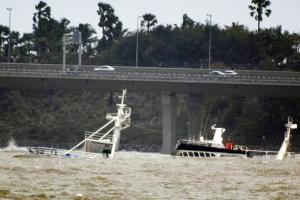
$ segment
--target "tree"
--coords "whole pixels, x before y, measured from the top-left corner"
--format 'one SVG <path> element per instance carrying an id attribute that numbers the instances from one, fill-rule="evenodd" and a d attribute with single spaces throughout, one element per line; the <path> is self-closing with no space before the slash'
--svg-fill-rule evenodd
<path id="1" fill-rule="evenodd" d="M 49 26 L 51 19 L 51 9 L 45 2 L 41 1 L 35 6 L 36 11 L 37 10 L 33 17 L 33 23 L 34 21 L 33 27 L 33 31 L 35 38 L 35 49 L 37 53 L 38 58 L 41 63 L 45 58 L 46 60 L 47 55 L 45 54 L 49 51 L 48 46 L 47 33 L 52 30 L 49 30 Z"/>
<path id="2" fill-rule="evenodd" d="M 275 68 L 281 69 L 285 68 L 287 63 L 290 61 L 292 56 L 296 54 L 296 50 L 297 49 L 293 48 L 294 43 L 294 39 L 287 31 L 283 32 L 281 26 L 280 26 L 273 28 L 265 29 L 261 31 L 260 36 L 264 50 L 265 63 L 263 63 L 264 68 L 268 68 L 272 70 L 277 69 Z"/>
<path id="3" fill-rule="evenodd" d="M 69 19 L 64 18 L 59 21 L 56 20 L 51 17 L 51 9 L 45 2 L 41 1 L 35 6 L 36 10 L 33 17 L 33 24 L 34 44 L 35 50 L 37 54 L 37 58 L 39 62 L 43 63 L 47 62 L 56 63 L 61 62 L 61 56 L 62 38 L 63 34 L 69 32 L 68 27 L 70 23 Z"/>
<path id="4" fill-rule="evenodd" d="M 46 2 L 40 1 L 35 7 L 35 8 L 37 11 L 34 15 L 33 20 L 35 24 L 34 25 L 35 28 L 39 21 L 45 20 L 49 21 L 51 17 L 51 9 L 47 4 Z"/>
<path id="5" fill-rule="evenodd" d="M 143 17 L 143 21 L 142 19 L 141 24 L 142 27 L 145 26 L 146 23 L 147 33 L 149 33 L 151 27 L 155 26 L 155 25 L 157 22 L 156 16 L 152 14 L 148 13 L 145 14 L 141 17 Z"/>
<path id="6" fill-rule="evenodd" d="M 263 19 L 263 15 L 266 15 L 268 18 L 271 14 L 271 10 L 267 8 L 271 5 L 271 2 L 268 0 L 252 0 L 251 3 L 253 4 L 249 5 L 249 9 L 251 10 L 250 14 L 252 18 L 253 16 L 258 23 L 258 34 L 260 31 L 260 23 Z"/>
<path id="7" fill-rule="evenodd" d="M 80 31 L 81 35 L 83 52 L 83 61 L 87 64 L 90 62 L 87 62 L 89 57 L 93 55 L 94 57 L 95 53 L 95 49 L 97 41 L 98 41 L 97 38 L 95 29 L 89 24 L 88 23 L 84 24 L 82 24 L 80 23 L 78 27 L 71 27 L 70 30 L 72 32 L 76 31 Z M 74 45 L 76 44 L 72 45 L 73 51 L 73 52 L 77 51 L 78 47 L 78 45 Z"/>
<path id="8" fill-rule="evenodd" d="M 195 24 L 195 21 L 193 20 L 189 17 L 187 16 L 189 15 L 185 14 L 183 16 L 183 21 L 181 27 L 184 31 L 186 29 L 190 29 L 194 28 Z"/>
<path id="9" fill-rule="evenodd" d="M 221 60 L 225 63 L 230 65 L 235 64 L 243 64 L 247 63 L 249 59 L 250 51 L 254 46 L 254 44 L 250 43 L 249 40 L 249 32 L 247 28 L 243 25 L 240 25 L 237 21 L 237 23 L 233 22 L 231 26 L 225 26 L 225 28 L 222 32 L 221 36 L 223 41 L 222 43 L 218 43 L 218 49 L 221 49 L 222 52 L 219 55 L 221 56 Z"/>
<path id="10" fill-rule="evenodd" d="M 82 36 L 82 41 L 84 52 L 85 53 L 89 56 L 93 53 L 93 49 L 92 44 L 96 42 L 97 40 L 97 36 L 95 36 L 96 32 L 95 30 L 90 24 L 86 23 L 87 24 L 79 24 L 78 29 L 81 32 Z"/>
<path id="11" fill-rule="evenodd" d="M 119 38 L 124 34 L 122 27 L 122 22 L 120 22 L 118 17 L 114 14 L 114 10 L 111 6 L 111 5 L 104 3 L 98 3 L 98 8 L 97 12 L 100 18 L 98 25 L 101 29 L 102 27 L 102 34 L 103 34 L 102 38 L 99 42 L 100 49 L 104 49 L 106 47 L 111 47 L 114 41 L 115 41 Z"/>
<path id="12" fill-rule="evenodd" d="M 66 18 L 62 18 L 60 22 L 59 22 L 61 30 L 64 32 L 68 32 L 69 31 L 68 27 L 70 23 L 70 22 L 71 21 Z"/>
<path id="13" fill-rule="evenodd" d="M 62 55 L 62 42 L 63 34 L 68 33 L 69 31 L 68 26 L 70 23 L 70 21 L 68 19 L 64 18 L 59 21 L 56 20 L 52 18 L 51 19 L 47 27 L 48 32 L 47 33 L 45 36 L 48 43 L 48 54 L 53 55 L 49 58 L 47 58 L 47 61 L 53 63 L 61 63 Z"/>
<path id="14" fill-rule="evenodd" d="M 32 33 L 24 33 L 22 37 L 20 38 L 19 43 L 19 61 L 22 62 L 31 62 L 33 61 L 34 53 L 33 54 L 34 48 L 33 44 L 34 36 Z"/>
<path id="15" fill-rule="evenodd" d="M 8 39 L 9 35 L 9 28 L 6 26 L 4 26 L 0 25 L 0 60 L 3 61 L 8 59 L 3 57 L 6 56 L 1 53 L 4 52 L 5 52 L 4 44 L 7 39 Z"/>
<path id="16" fill-rule="evenodd" d="M 17 55 L 18 57 L 18 51 L 17 53 L 16 48 L 19 43 L 20 36 L 19 32 L 15 31 L 12 31 L 11 34 L 10 43 L 11 41 L 11 47 L 12 55 L 11 53 L 12 58 L 14 61 L 15 62 L 16 60 Z"/>

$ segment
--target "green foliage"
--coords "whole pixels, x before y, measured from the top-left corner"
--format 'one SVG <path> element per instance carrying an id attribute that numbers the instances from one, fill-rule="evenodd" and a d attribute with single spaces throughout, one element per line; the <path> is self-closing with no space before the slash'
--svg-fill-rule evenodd
<path id="1" fill-rule="evenodd" d="M 106 48 L 110 48 L 116 40 L 120 38 L 124 33 L 122 27 L 122 22 L 119 21 L 118 17 L 114 14 L 114 10 L 109 4 L 103 3 L 99 2 L 101 3 L 98 3 L 98 8 L 97 12 L 100 18 L 98 25 L 102 30 L 102 37 L 99 42 L 98 49 L 102 50 Z"/>
<path id="2" fill-rule="evenodd" d="M 89 24 L 79 24 L 78 29 L 81 32 L 82 36 L 83 53 L 86 58 L 86 60 L 91 56 L 95 54 L 94 52 L 93 43 L 94 45 L 97 41 L 97 37 L 95 36 L 96 32 L 94 28 Z"/>
<path id="3" fill-rule="evenodd" d="M 34 42 L 35 46 L 34 47 L 37 54 L 37 58 L 39 63 L 61 63 L 61 59 L 62 37 L 64 33 L 68 32 L 67 27 L 70 23 L 69 19 L 64 18 L 59 21 L 56 20 L 51 17 L 51 9 L 46 2 L 41 1 L 35 6 L 36 10 L 34 14 L 33 21 L 34 22 L 33 26 Z M 48 55 L 51 54 L 51 56 Z"/>
<path id="4" fill-rule="evenodd" d="M 143 17 L 143 21 L 142 19 L 141 24 L 142 27 L 146 26 L 147 32 L 148 34 L 149 32 L 151 28 L 151 27 L 155 26 L 155 25 L 158 21 L 157 22 L 156 16 L 150 13 L 147 13 L 142 16 Z"/>
<path id="5" fill-rule="evenodd" d="M 260 32 L 260 23 L 263 19 L 263 15 L 266 15 L 268 18 L 271 14 L 271 10 L 267 8 L 271 5 L 271 2 L 268 0 L 252 0 L 251 3 L 251 5 L 249 5 L 249 9 L 251 10 L 250 14 L 252 18 L 253 16 L 258 23 L 258 32 Z"/>
<path id="6" fill-rule="evenodd" d="M 50 29 L 51 13 L 51 9 L 47 4 L 46 2 L 41 1 L 35 6 L 36 12 L 37 13 L 34 13 L 33 19 L 34 25 L 33 23 L 33 27 L 35 38 L 35 50 L 36 50 L 39 61 L 42 62 L 46 59 L 48 51 L 48 45 L 49 41 L 47 40 L 48 32 Z"/>
<path id="7" fill-rule="evenodd" d="M 206 68 L 208 63 L 208 50 L 209 30 L 212 30 L 211 68 L 218 68 L 281 70 L 299 70 L 300 50 L 299 52 L 300 34 L 283 31 L 280 26 L 260 30 L 260 34 L 249 30 L 243 25 L 236 23 L 222 28 L 216 24 L 203 23 L 195 21 L 186 14 L 182 15 L 182 24 L 178 25 L 157 25 L 157 20 L 155 14 L 145 13 L 141 24 L 147 28 L 139 30 L 139 66 L 146 66 Z M 102 30 L 102 37 L 98 39 L 94 28 L 89 24 L 81 24 L 77 27 L 69 27 L 70 21 L 64 18 L 59 21 L 51 17 L 51 9 L 46 2 L 40 1 L 35 7 L 36 11 L 33 16 L 33 33 L 27 33 L 22 36 L 13 30 L 11 36 L 12 40 L 11 44 L 12 50 L 13 62 L 61 63 L 62 57 L 62 37 L 64 33 L 69 33 L 73 30 L 78 29 L 82 32 L 83 50 L 82 63 L 87 64 L 135 65 L 136 39 L 136 32 L 129 32 L 125 34 L 127 30 L 123 30 L 122 24 L 111 5 L 104 3 L 98 3 L 99 26 Z M 262 20 L 263 15 L 269 16 L 271 12 L 269 8 L 271 1 L 263 0 L 252 0 L 250 5 L 251 15 L 257 19 L 259 24 Z M 7 61 L 9 28 L 5 26 L 0 26 L 0 61 Z M 77 63 L 77 53 L 78 45 L 68 45 L 67 64 Z"/>
<path id="8" fill-rule="evenodd" d="M 195 24 L 195 21 L 193 20 L 189 17 L 187 16 L 189 15 L 185 14 L 183 16 L 183 21 L 181 27 L 181 29 L 185 30 L 186 29 L 193 29 Z"/>
<path id="9" fill-rule="evenodd" d="M 9 34 L 9 28 L 6 26 L 4 26 L 0 25 L 0 61 L 7 61 L 7 56 L 8 51 L 7 50 Z M 6 45 L 5 43 L 6 41 Z"/>
<path id="10" fill-rule="evenodd" d="M 11 137 L 15 138 L 20 145 L 35 145 L 37 141 L 44 145 L 62 145 L 67 146 L 82 139 L 84 131 L 92 131 L 99 126 L 105 121 L 104 115 L 109 111 L 104 99 L 101 95 L 97 95 L 86 92 L 82 94 L 70 93 L 63 95 L 59 92 L 55 93 L 43 92 L 45 93 L 36 93 L 32 92 L 22 93 L 18 91 L 7 92 L 3 92 L 1 103 L 1 108 L 5 107 L 8 109 L 2 111 L 1 122 L 6 122 L 5 124 L 1 123 L 3 125 L 2 130 L 7 137 L 3 137 L 7 139 Z"/>
<path id="11" fill-rule="evenodd" d="M 212 68 L 220 67 L 242 69 L 260 69 L 277 70 L 288 69 L 289 64 L 299 57 L 299 53 L 295 47 L 299 44 L 299 38 L 287 32 L 282 33 L 280 28 L 272 28 L 262 30 L 260 35 L 250 31 L 243 25 L 234 22 L 231 26 L 227 26 L 223 29 L 214 24 L 212 26 Z M 160 25 L 154 28 L 146 34 L 141 30 L 139 34 L 139 60 L 140 66 L 157 66 L 168 67 L 172 66 L 206 68 L 208 61 L 208 52 L 209 24 L 197 23 L 184 14 L 182 26 Z M 110 50 L 110 58 L 105 60 L 113 60 L 119 65 L 134 65 L 136 44 L 135 41 L 135 33 L 131 33 L 124 37 L 112 46 Z"/>
<path id="12" fill-rule="evenodd" d="M 34 35 L 31 33 L 24 33 L 22 37 L 20 38 L 19 43 L 19 47 L 18 54 L 15 56 L 17 57 L 19 62 L 23 62 L 25 63 L 29 62 L 33 62 L 34 60 L 35 55 L 33 54 L 34 46 L 33 39 L 34 41 Z"/>
<path id="13" fill-rule="evenodd" d="M 118 94 L 83 92 L 79 93 L 75 92 L 57 92 L 45 91 L 41 92 L 31 91 L 22 92 L 18 91 L 4 91 L 2 90 L 0 94 L 0 146 L 5 146 L 10 138 L 14 138 L 18 145 L 27 146 L 36 145 L 68 148 L 84 138 L 84 131 L 93 131 L 100 127 L 106 122 L 105 118 L 105 114 L 111 112 L 116 112 L 115 104 L 119 101 Z M 283 139 L 284 127 L 288 116 L 293 116 L 296 122 L 300 117 L 300 105 L 298 99 L 243 97 L 211 96 L 203 98 L 201 109 L 203 122 L 199 122 L 208 137 L 211 137 L 210 132 L 210 126 L 216 123 L 218 126 L 227 128 L 223 139 L 231 139 L 241 144 L 257 146 L 270 149 L 269 145 L 278 148 Z M 160 145 L 162 141 L 161 124 L 162 118 L 160 97 L 154 94 L 132 94 L 131 92 L 126 100 L 126 104 L 132 107 L 132 122 L 131 127 L 122 133 L 121 144 L 138 144 L 147 145 L 151 144 Z M 188 138 L 187 132 L 188 116 L 187 102 L 183 99 L 179 99 L 176 126 L 177 138 Z M 299 142 L 299 130 L 296 130 L 295 136 L 292 140 L 293 145 Z"/>
<path id="14" fill-rule="evenodd" d="M 2 114 L 0 118 L 0 146 L 4 146 L 10 138 L 14 138 L 19 145 L 40 145 L 62 147 L 68 147 L 83 139 L 85 131 L 94 131 L 107 122 L 105 118 L 106 113 L 116 112 L 115 103 L 118 101 L 117 94 L 97 94 L 89 92 L 77 93 L 46 92 L 33 92 L 29 91 L 25 92 L 15 91 L 1 91 L 0 106 L 0 110 Z M 155 110 L 155 107 L 159 103 L 160 99 L 153 95 L 144 95 L 140 96 L 132 94 L 127 99 L 128 105 L 135 105 L 132 115 L 133 123 L 129 132 L 125 131 L 122 139 L 123 143 L 140 144 L 143 139 L 145 144 L 160 144 L 161 140 L 161 127 L 161 118 L 159 106 Z"/>

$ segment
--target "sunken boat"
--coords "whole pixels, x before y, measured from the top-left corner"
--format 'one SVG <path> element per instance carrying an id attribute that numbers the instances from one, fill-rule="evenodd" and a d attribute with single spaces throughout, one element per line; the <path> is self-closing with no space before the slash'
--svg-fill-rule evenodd
<path id="1" fill-rule="evenodd" d="M 251 155 L 246 146 L 238 145 L 231 141 L 225 141 L 225 143 L 223 143 L 223 133 L 227 130 L 224 128 L 217 128 L 215 124 L 210 128 L 214 131 L 214 135 L 212 140 L 207 140 L 206 138 L 205 140 L 203 136 L 200 136 L 200 140 L 190 140 L 182 139 L 178 140 L 178 141 L 175 148 L 175 155 L 177 156 L 194 157 L 220 157 L 229 156 L 250 157 Z"/>

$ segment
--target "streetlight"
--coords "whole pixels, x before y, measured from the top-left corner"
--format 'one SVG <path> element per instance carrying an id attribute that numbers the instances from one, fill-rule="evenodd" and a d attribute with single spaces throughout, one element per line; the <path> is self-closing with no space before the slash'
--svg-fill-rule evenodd
<path id="1" fill-rule="evenodd" d="M 211 65 L 210 67 L 211 63 L 211 32 L 212 20 L 211 19 L 212 15 L 211 14 L 207 14 L 207 15 L 210 19 L 210 27 L 209 36 L 209 40 L 208 55 L 209 53 L 208 58 L 208 69 L 210 69 Z"/>
<path id="2" fill-rule="evenodd" d="M 7 8 L 7 9 L 9 12 L 9 44 L 8 57 L 8 61 L 10 64 L 11 58 L 11 12 L 12 8 Z"/>
<path id="3" fill-rule="evenodd" d="M 142 16 L 138 16 L 137 19 L 137 25 L 136 40 L 136 69 L 138 66 L 138 36 L 139 28 L 139 24 L 138 21 L 139 23 L 139 18 L 143 17 Z"/>

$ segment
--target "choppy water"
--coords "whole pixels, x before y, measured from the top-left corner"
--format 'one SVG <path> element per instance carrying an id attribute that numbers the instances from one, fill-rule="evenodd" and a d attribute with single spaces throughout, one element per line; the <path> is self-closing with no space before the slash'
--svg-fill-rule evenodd
<path id="1" fill-rule="evenodd" d="M 152 153 L 122 152 L 117 153 L 115 159 L 93 158 L 74 158 L 52 157 L 26 158 L 17 158 L 13 156 L 23 154 L 19 152 L 9 152 L 1 150 L 0 155 L 0 199 L 126 199 L 300 199 L 300 159 L 291 159 L 287 161 L 283 161 L 260 159 L 226 158 L 181 158 Z"/>

